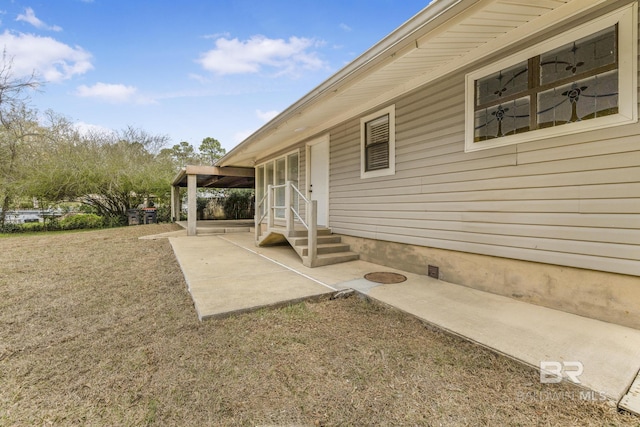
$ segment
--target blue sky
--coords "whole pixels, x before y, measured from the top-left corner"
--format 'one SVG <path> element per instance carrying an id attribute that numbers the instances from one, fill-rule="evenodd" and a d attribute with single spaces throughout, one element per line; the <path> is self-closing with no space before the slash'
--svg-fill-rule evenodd
<path id="1" fill-rule="evenodd" d="M 31 94 L 32 105 L 42 111 L 49 109 L 64 115 L 83 128 L 122 129 L 130 125 L 154 134 L 169 135 L 172 145 L 185 140 L 197 147 L 205 136 L 218 139 L 227 151 L 280 112 L 369 48 L 426 6 L 429 0 L 355 0 L 351 1 L 209 0 L 1 0 L 0 5 L 0 45 L 12 60 L 13 77 L 20 77 L 34 72 L 46 83 L 39 93 Z"/>

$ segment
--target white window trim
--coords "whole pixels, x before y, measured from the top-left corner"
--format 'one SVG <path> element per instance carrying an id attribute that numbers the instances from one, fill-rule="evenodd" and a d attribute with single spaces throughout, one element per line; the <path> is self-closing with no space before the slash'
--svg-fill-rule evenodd
<path id="1" fill-rule="evenodd" d="M 360 128 L 361 150 L 360 154 L 361 160 L 361 179 L 364 179 L 383 176 L 395 175 L 395 105 L 391 105 L 387 107 L 365 116 L 360 119 Z M 366 152 L 365 148 L 366 138 L 365 124 L 370 121 L 387 114 L 389 115 L 389 166 L 388 168 L 371 171 L 366 171 Z"/>
<path id="2" fill-rule="evenodd" d="M 638 122 L 637 81 L 638 58 L 637 53 L 637 27 L 638 5 L 634 3 L 567 31 L 557 36 L 466 75 L 465 80 L 465 152 L 469 152 L 582 132 Z M 613 115 L 521 133 L 474 143 L 475 108 L 475 81 L 483 77 L 559 47 L 607 28 L 618 23 L 619 42 L 618 47 L 618 67 L 619 112 Z"/>

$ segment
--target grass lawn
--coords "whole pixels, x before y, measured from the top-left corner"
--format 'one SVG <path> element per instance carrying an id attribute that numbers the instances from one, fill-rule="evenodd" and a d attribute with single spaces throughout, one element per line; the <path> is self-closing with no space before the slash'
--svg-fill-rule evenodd
<path id="1" fill-rule="evenodd" d="M 199 322 L 168 240 L 138 240 L 138 236 L 173 230 L 173 225 L 150 225 L 79 233 L 27 235 L 0 239 L 0 426 L 93 425 L 158 425 L 162 426 L 253 425 L 598 425 L 640 425 L 640 418 L 620 413 L 606 403 L 579 399 L 579 390 L 567 384 L 540 384 L 537 371 L 458 338 L 426 327 L 414 318 L 356 297 L 313 303 L 303 303 L 276 310 L 259 311 L 218 320 Z"/>

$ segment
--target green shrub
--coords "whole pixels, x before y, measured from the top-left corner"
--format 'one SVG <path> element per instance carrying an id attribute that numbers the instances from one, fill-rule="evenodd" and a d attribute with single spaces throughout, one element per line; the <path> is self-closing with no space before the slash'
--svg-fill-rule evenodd
<path id="1" fill-rule="evenodd" d="M 15 234 L 20 233 L 35 232 L 48 231 L 46 230 L 58 229 L 56 228 L 50 228 L 48 223 L 45 228 L 45 224 L 40 222 L 33 222 L 31 223 L 17 224 L 9 223 L 5 223 L 3 227 L 0 228 L 0 233 Z"/>
<path id="2" fill-rule="evenodd" d="M 60 219 L 50 218 L 43 222 L 38 222 L 18 224 L 5 223 L 3 227 L 0 227 L 0 233 L 20 233 L 63 230 L 92 229 L 105 228 L 105 222 L 103 218 L 95 214 L 76 214 Z"/>
<path id="3" fill-rule="evenodd" d="M 61 229 L 58 218 L 45 218 L 43 225 L 44 231 L 56 231 Z"/>
<path id="4" fill-rule="evenodd" d="M 224 201 L 224 205 L 223 207 L 226 219 L 250 219 L 254 217 L 253 195 L 253 191 L 249 190 L 231 190 L 227 195 Z"/>
<path id="5" fill-rule="evenodd" d="M 60 229 L 64 230 L 87 229 L 93 229 L 100 228 L 104 227 L 104 222 L 103 218 L 95 214 L 88 213 L 90 214 L 78 214 L 69 216 L 59 220 L 58 223 Z"/>
<path id="6" fill-rule="evenodd" d="M 26 232 L 36 232 L 43 231 L 45 230 L 44 223 L 38 222 L 35 222 L 31 223 L 25 223 L 20 225 L 21 231 Z"/>
<path id="7" fill-rule="evenodd" d="M 98 213 L 97 212 L 96 208 L 90 205 L 84 204 L 86 203 L 82 203 L 78 205 L 76 210 L 81 213 L 90 214 L 88 213 L 94 214 Z"/>
<path id="8" fill-rule="evenodd" d="M 161 204 L 156 206 L 157 210 L 157 222 L 159 223 L 164 222 L 166 223 L 171 222 L 171 210 L 169 205 L 163 204 Z"/>
<path id="9" fill-rule="evenodd" d="M 0 233 L 18 233 L 22 231 L 20 225 L 11 223 L 5 223 L 4 225 L 0 227 Z"/>

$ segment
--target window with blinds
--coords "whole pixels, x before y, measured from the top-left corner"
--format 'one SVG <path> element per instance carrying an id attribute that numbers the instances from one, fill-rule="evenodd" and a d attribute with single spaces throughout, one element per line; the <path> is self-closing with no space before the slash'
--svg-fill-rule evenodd
<path id="1" fill-rule="evenodd" d="M 384 115 L 365 124 L 365 149 L 366 165 L 365 170 L 370 171 L 388 168 L 389 164 L 389 115 Z"/>
<path id="2" fill-rule="evenodd" d="M 394 124 L 395 118 L 395 112 L 394 105 L 383 110 L 362 118 L 361 123 L 362 158 L 361 171 L 361 177 L 366 178 L 374 176 L 389 175 L 395 173 L 394 157 L 395 155 L 395 128 Z"/>

